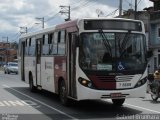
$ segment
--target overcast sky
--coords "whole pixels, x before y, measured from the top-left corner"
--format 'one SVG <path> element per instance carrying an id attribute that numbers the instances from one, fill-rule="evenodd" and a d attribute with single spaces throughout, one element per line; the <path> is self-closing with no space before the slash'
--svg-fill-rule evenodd
<path id="1" fill-rule="evenodd" d="M 61 10 L 59 6 L 62 5 L 71 6 L 71 19 L 74 19 L 84 17 L 97 17 L 99 12 L 104 13 L 100 16 L 113 17 L 114 17 L 119 14 L 118 13 L 119 0 L 0 0 L 0 17 L 1 15 L 0 22 L 0 41 L 5 41 L 8 35 L 9 41 L 18 41 L 20 27 L 26 27 L 28 28 L 28 32 L 30 32 L 38 30 L 42 28 L 42 24 L 35 24 L 41 22 L 34 18 L 40 18 L 44 17 L 45 24 L 45 28 L 48 27 L 52 26 L 56 24 L 64 22 L 65 17 L 67 16 L 59 14 L 60 9 Z M 138 2 L 138 10 L 143 10 L 143 8 L 152 6 L 154 4 L 148 0 L 137 0 Z M 134 9 L 134 1 L 136 0 L 123 0 L 123 10 L 126 10 L 130 8 Z"/>

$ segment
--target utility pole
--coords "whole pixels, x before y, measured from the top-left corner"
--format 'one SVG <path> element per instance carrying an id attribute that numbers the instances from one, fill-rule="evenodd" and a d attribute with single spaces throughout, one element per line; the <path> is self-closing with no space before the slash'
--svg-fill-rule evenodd
<path id="1" fill-rule="evenodd" d="M 20 32 L 21 34 L 25 33 L 29 32 L 28 31 L 27 27 L 20 27 Z"/>
<path id="2" fill-rule="evenodd" d="M 65 21 L 69 21 L 70 19 L 70 6 L 60 6 L 61 10 L 60 13 L 62 14 L 66 14 L 67 15 L 67 19 L 66 17 Z"/>
<path id="3" fill-rule="evenodd" d="M 35 18 L 41 21 L 42 23 L 42 27 L 44 30 L 44 17 L 40 18 Z"/>
<path id="4" fill-rule="evenodd" d="M 137 14 L 136 16 L 137 12 L 137 0 L 135 0 L 135 10 L 134 15 L 134 19 L 137 19 Z"/>
<path id="5" fill-rule="evenodd" d="M 1 39 L 6 38 L 6 42 L 8 43 L 8 36 L 6 37 L 1 37 L 3 38 Z"/>
<path id="6" fill-rule="evenodd" d="M 119 17 L 123 16 L 122 15 L 122 0 L 120 0 L 119 5 Z"/>

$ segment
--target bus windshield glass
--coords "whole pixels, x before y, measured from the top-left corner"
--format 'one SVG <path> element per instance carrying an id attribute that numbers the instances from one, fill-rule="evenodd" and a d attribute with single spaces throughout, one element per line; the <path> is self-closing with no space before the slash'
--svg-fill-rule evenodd
<path id="1" fill-rule="evenodd" d="M 113 71 L 129 71 L 144 70 L 146 65 L 146 56 L 145 39 L 144 35 L 126 32 L 127 33 L 109 33 L 103 32 L 103 35 L 100 31 L 96 33 L 82 33 L 80 36 L 81 40 L 80 45 L 80 55 L 79 59 L 80 67 L 84 70 L 95 70 L 100 71 L 98 70 Z"/>

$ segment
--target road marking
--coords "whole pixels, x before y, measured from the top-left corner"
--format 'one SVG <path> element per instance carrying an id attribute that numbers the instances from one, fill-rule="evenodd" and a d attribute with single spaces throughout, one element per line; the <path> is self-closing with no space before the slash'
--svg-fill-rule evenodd
<path id="1" fill-rule="evenodd" d="M 30 100 L 8 100 L 10 101 L 2 100 L 4 101 L 0 101 L 0 107 L 3 107 L 1 106 L 6 107 L 7 106 L 8 107 L 21 106 L 27 106 L 37 108 L 41 106 L 36 103 Z"/>
<path id="2" fill-rule="evenodd" d="M 124 103 L 124 105 L 125 105 L 137 108 L 142 109 L 156 113 L 160 114 L 160 111 L 157 111 L 146 108 L 134 105 L 128 104 L 129 103 Z"/>
<path id="3" fill-rule="evenodd" d="M 16 92 L 31 99 L 45 106 L 58 112 L 72 119 L 77 120 L 78 120 L 78 119 L 72 116 L 57 109 L 48 105 L 43 102 L 38 100 L 23 93 L 19 91 L 4 84 L 5 85 L 1 85 L 15 91 Z"/>

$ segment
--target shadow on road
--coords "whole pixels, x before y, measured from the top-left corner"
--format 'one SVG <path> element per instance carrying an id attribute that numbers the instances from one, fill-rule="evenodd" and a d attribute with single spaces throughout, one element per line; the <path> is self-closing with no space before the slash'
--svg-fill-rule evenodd
<path id="1" fill-rule="evenodd" d="M 141 101 L 147 101 L 153 104 L 160 104 L 160 101 L 156 100 L 158 101 L 151 100 L 153 99 L 147 100 L 149 99 L 145 100 L 145 99 Z"/>
<path id="2" fill-rule="evenodd" d="M 106 119 L 118 119 L 118 117 L 124 116 L 128 116 L 132 115 L 141 114 L 142 112 L 142 111 L 131 108 L 125 106 L 119 107 L 115 107 L 112 103 L 99 100 L 89 100 L 77 102 L 73 101 L 69 107 L 62 106 L 57 95 L 51 93 L 46 91 L 42 91 L 37 93 L 31 93 L 29 90 L 29 88 L 23 87 L 16 87 L 12 88 L 6 88 L 4 89 L 18 98 L 22 100 L 30 100 L 36 103 L 39 107 L 31 106 L 35 109 L 41 112 L 46 115 L 52 119 L 56 118 L 57 119 L 71 119 L 57 111 L 58 110 L 63 112 L 78 119 Z"/>

